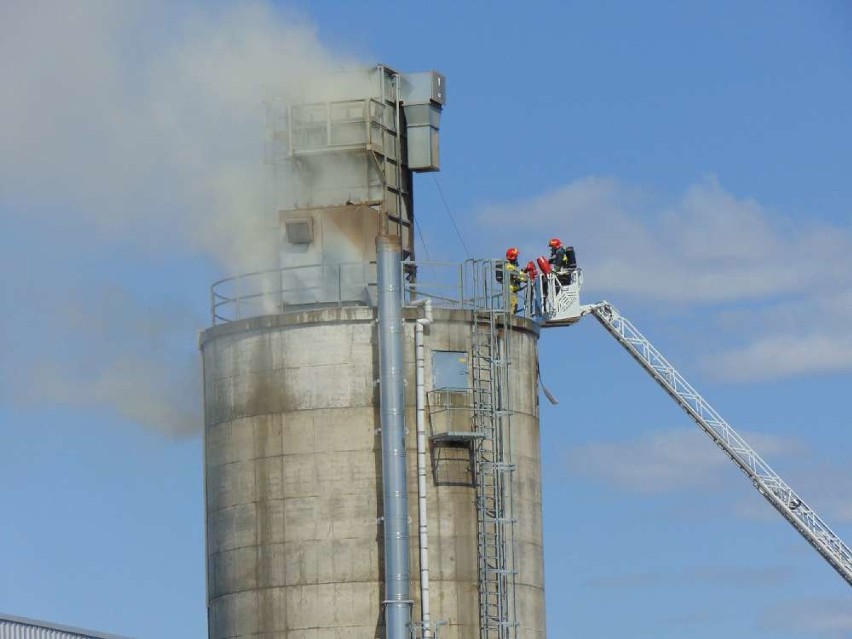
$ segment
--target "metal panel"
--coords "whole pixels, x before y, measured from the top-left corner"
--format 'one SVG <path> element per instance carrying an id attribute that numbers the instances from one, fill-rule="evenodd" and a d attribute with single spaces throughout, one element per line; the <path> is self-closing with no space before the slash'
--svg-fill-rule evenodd
<path id="1" fill-rule="evenodd" d="M 408 164 L 412 171 L 427 172 L 440 170 L 439 135 L 438 129 L 428 126 L 411 126 L 407 128 L 408 144 Z"/>
<path id="2" fill-rule="evenodd" d="M 404 74 L 403 78 L 402 97 L 406 104 L 417 103 L 433 102 L 439 105 L 444 105 L 446 98 L 446 84 L 445 77 L 441 74 L 434 71 L 429 72 L 413 73 Z"/>
<path id="3" fill-rule="evenodd" d="M 437 389 L 467 389 L 470 385 L 468 379 L 468 351 L 435 351 L 433 353 L 433 387 Z"/>
<path id="4" fill-rule="evenodd" d="M 0 618 L 0 639 L 127 639 L 116 635 L 101 633 L 20 617 L 4 615 Z"/>

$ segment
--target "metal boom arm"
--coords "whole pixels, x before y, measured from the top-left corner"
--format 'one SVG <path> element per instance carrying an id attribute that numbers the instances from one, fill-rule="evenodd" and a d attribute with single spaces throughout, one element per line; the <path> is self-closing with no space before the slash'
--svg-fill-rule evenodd
<path id="1" fill-rule="evenodd" d="M 752 481 L 759 492 L 823 557 L 841 576 L 848 584 L 852 586 L 852 551 L 817 514 L 757 453 L 700 395 L 634 326 L 606 301 L 585 307 L 585 312 L 591 312 L 603 326 L 655 380 L 670 396 Z"/>

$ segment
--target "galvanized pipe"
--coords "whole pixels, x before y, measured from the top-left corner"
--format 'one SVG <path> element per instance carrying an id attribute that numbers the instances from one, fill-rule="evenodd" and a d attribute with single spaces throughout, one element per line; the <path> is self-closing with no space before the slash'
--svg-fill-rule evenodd
<path id="1" fill-rule="evenodd" d="M 431 639 L 432 635 L 429 593 L 428 528 L 426 493 L 427 479 L 425 413 L 426 398 L 425 393 L 425 359 L 424 328 L 432 323 L 432 304 L 430 298 L 419 300 L 413 304 L 424 307 L 424 316 L 416 320 L 415 331 L 416 392 L 416 428 L 418 495 L 418 521 L 420 572 L 420 587 L 422 639 Z"/>
<path id="2" fill-rule="evenodd" d="M 385 580 L 385 611 L 386 639 L 408 639 L 412 605 L 409 589 L 409 542 L 408 509 L 405 451 L 404 395 L 402 300 L 401 251 L 398 238 L 384 235 L 376 237 L 378 301 L 378 330 L 380 357 L 380 392 L 382 459 Z"/>

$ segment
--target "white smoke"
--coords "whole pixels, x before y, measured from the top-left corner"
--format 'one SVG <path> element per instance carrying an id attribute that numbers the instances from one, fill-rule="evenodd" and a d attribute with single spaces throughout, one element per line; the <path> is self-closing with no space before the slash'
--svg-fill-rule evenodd
<path id="1" fill-rule="evenodd" d="M 268 267 L 274 251 L 273 215 L 264 188 L 265 93 L 287 96 L 308 78 L 354 62 L 326 50 L 305 18 L 261 1 L 235 4 L 200 3 L 14 0 L 0 4 L 0 80 L 5 91 L 0 104 L 0 199 L 4 271 L 26 274 L 27 284 L 6 276 L 0 309 L 7 324 L 30 327 L 13 338 L 4 330 L 10 353 L 0 369 L 7 402 L 20 399 L 106 407 L 118 416 L 170 433 L 186 433 L 200 426 L 198 382 L 190 389 L 179 383 L 189 369 L 197 371 L 194 328 L 205 325 L 205 278 Z"/>

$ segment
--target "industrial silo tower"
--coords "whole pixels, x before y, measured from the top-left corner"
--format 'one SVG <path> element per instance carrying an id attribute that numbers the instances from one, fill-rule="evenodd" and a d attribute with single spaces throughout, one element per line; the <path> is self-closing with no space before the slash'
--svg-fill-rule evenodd
<path id="1" fill-rule="evenodd" d="M 412 173 L 439 170 L 439 120 L 444 100 L 444 78 L 436 72 L 404 74 L 379 66 L 315 79 L 293 99 L 269 102 L 269 159 L 276 173 L 276 209 L 280 246 L 277 269 L 227 279 L 213 286 L 213 325 L 201 334 L 204 376 L 209 638 L 348 639 L 430 637 L 444 639 L 533 639 L 545 636 L 537 370 L 538 326 L 526 310 L 510 311 L 508 291 L 496 280 L 494 262 L 477 259 L 454 265 L 431 265 L 414 260 Z"/>

